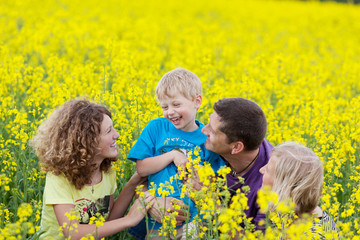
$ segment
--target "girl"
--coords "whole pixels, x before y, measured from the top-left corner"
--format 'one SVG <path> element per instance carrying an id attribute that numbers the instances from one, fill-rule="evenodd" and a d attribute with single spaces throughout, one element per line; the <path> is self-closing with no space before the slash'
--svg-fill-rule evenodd
<path id="1" fill-rule="evenodd" d="M 123 216 L 133 198 L 136 186 L 142 183 L 147 178 L 141 178 L 136 172 L 125 186 L 116 201 L 114 201 L 114 194 L 116 187 L 116 173 L 110 168 L 117 159 L 118 152 L 116 142 L 120 134 L 114 129 L 110 113 L 104 106 L 90 102 L 84 99 L 78 99 L 67 102 L 51 114 L 39 127 L 37 133 L 32 141 L 32 145 L 39 158 L 41 166 L 47 173 L 43 201 L 43 207 L 41 223 L 41 232 L 40 239 L 47 239 L 51 237 L 57 239 L 64 239 L 64 237 L 71 237 L 71 239 L 78 239 L 89 234 L 101 238 L 112 235 L 127 228 L 137 225 L 144 216 L 145 211 L 139 211 L 140 204 L 137 199 L 130 209 L 128 215 Z M 95 224 L 89 224 L 90 218 L 99 216 L 99 214 L 106 220 L 102 226 L 96 228 Z M 75 212 L 76 218 L 68 217 Z M 59 233 L 59 226 L 63 228 Z M 147 201 L 152 200 L 148 197 Z"/>
<path id="2" fill-rule="evenodd" d="M 319 219 L 324 231 L 336 230 L 335 222 L 318 206 L 322 190 L 323 180 L 323 169 L 322 164 L 318 156 L 310 149 L 298 143 L 292 142 L 286 142 L 275 147 L 272 151 L 268 164 L 260 169 L 260 173 L 263 174 L 263 186 L 267 185 L 271 186 L 272 190 L 278 194 L 280 202 L 284 201 L 289 198 L 295 203 L 295 212 L 300 218 L 304 213 Z"/>

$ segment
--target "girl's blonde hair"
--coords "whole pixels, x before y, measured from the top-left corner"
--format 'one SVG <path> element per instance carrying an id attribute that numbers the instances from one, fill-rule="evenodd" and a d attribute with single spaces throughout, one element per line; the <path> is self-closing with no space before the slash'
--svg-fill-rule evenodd
<path id="1" fill-rule="evenodd" d="M 279 195 L 279 201 L 283 201 L 290 197 L 296 205 L 295 212 L 298 216 L 304 213 L 311 213 L 318 205 L 322 191 L 323 181 L 323 170 L 322 163 L 317 155 L 310 149 L 296 142 L 285 142 L 275 147 L 271 152 L 271 156 L 276 158 L 274 169 L 274 182 L 272 190 Z"/>
<path id="2" fill-rule="evenodd" d="M 190 100 L 194 100 L 198 95 L 202 95 L 202 86 L 199 77 L 195 74 L 183 68 L 177 68 L 168 72 L 162 77 L 158 83 L 155 91 L 156 97 L 159 100 L 165 97 L 165 96 L 172 97 L 172 94 L 176 93 L 180 93 L 186 98 Z"/>
<path id="3" fill-rule="evenodd" d="M 111 113 L 102 105 L 93 103 L 85 99 L 75 99 L 67 102 L 59 108 L 54 111 L 47 119 L 42 122 L 31 142 L 31 144 L 39 158 L 41 167 L 46 171 L 51 172 L 56 175 L 64 174 L 67 179 L 79 190 L 85 185 L 91 183 L 91 176 L 95 169 L 94 157 L 98 150 L 99 138 L 101 128 L 101 124 L 104 118 L 104 114 L 111 118 Z M 112 162 L 117 160 L 115 159 L 105 159 L 100 166 L 100 170 L 107 172 L 110 170 Z"/>

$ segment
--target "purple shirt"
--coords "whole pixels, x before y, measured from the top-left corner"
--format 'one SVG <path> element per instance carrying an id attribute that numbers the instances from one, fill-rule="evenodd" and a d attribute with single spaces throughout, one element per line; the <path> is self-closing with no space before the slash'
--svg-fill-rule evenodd
<path id="1" fill-rule="evenodd" d="M 244 180 L 244 184 L 241 184 L 238 179 L 238 177 L 234 177 L 230 174 L 227 175 L 227 186 L 230 191 L 232 196 L 235 194 L 236 190 L 240 188 L 240 189 L 244 186 L 250 186 L 250 192 L 246 195 L 248 199 L 248 205 L 249 209 L 245 210 L 245 212 L 248 218 L 252 218 L 252 222 L 258 230 L 263 228 L 258 224 L 261 220 L 265 219 L 265 214 L 261 213 L 259 207 L 256 202 L 257 198 L 257 191 L 261 188 L 263 175 L 259 172 L 260 168 L 267 164 L 269 160 L 271 151 L 273 147 L 265 138 L 260 147 L 259 154 L 258 158 L 253 165 L 242 177 Z M 226 165 L 229 166 L 229 162 L 226 162 Z"/>

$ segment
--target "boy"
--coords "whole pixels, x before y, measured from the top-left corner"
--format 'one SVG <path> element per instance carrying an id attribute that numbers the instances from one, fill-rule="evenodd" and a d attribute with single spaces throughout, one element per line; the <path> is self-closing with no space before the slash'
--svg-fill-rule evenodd
<path id="1" fill-rule="evenodd" d="M 194 203 L 187 198 L 180 198 L 181 181 L 174 179 L 177 172 L 177 166 L 187 162 L 188 153 L 194 151 L 195 147 L 200 147 L 200 156 L 202 161 L 208 161 L 211 165 L 215 172 L 224 164 L 223 160 L 216 154 L 207 150 L 204 145 L 206 137 L 201 131 L 204 125 L 195 119 L 197 111 L 202 103 L 202 89 L 200 79 L 193 73 L 185 69 L 178 68 L 165 74 L 159 82 L 156 88 L 156 97 L 162 108 L 164 117 L 151 120 L 142 132 L 139 138 L 130 151 L 128 159 L 136 162 L 137 166 L 137 170 L 140 176 L 148 176 L 150 190 L 152 182 L 158 191 L 160 184 L 171 185 L 174 191 L 167 196 L 180 199 L 187 205 L 189 205 L 189 211 L 191 218 L 189 222 L 198 214 Z M 179 236 L 186 237 L 186 227 L 184 224 L 177 232 Z M 157 222 L 148 225 L 154 229 L 159 229 L 162 225 Z M 156 190 L 156 196 L 161 196 Z M 189 224 L 189 228 L 194 227 Z"/>

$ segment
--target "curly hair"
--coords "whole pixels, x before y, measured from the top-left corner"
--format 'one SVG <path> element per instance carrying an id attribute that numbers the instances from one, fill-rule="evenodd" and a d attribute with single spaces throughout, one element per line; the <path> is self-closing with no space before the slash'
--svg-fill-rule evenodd
<path id="1" fill-rule="evenodd" d="M 85 185 L 91 183 L 91 176 L 95 169 L 96 164 L 92 161 L 98 149 L 100 131 L 102 122 L 105 114 L 111 118 L 111 113 L 102 105 L 93 103 L 85 99 L 75 99 L 67 102 L 59 108 L 58 108 L 45 120 L 41 124 L 31 142 L 31 144 L 39 158 L 41 167 L 46 171 L 58 175 L 63 174 L 77 189 L 81 189 Z M 107 158 L 100 164 L 100 170 L 107 172 L 110 170 L 113 161 L 118 160 L 115 158 Z"/>
<path id="2" fill-rule="evenodd" d="M 289 141 L 290 142 L 285 142 L 275 147 L 271 152 L 271 156 L 276 158 L 274 169 L 274 182 L 272 190 L 279 194 L 279 201 L 283 201 L 289 197 L 296 204 L 295 211 L 298 215 L 306 213 L 311 213 L 319 203 L 322 191 L 323 179 L 323 168 L 322 163 L 317 155 L 310 149 L 298 143 Z"/>

